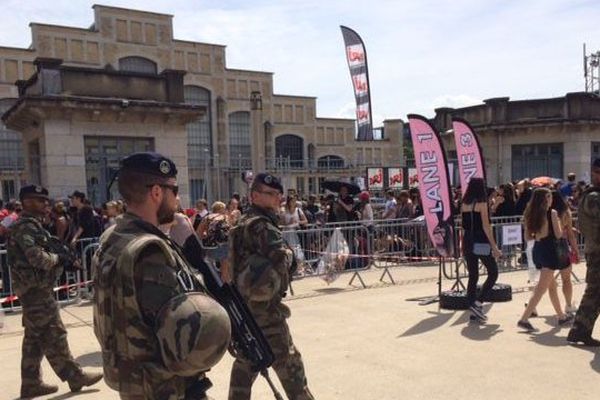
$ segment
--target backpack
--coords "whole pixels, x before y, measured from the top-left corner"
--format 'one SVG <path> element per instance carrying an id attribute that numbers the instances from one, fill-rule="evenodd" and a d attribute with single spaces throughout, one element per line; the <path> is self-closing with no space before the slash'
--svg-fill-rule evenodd
<path id="1" fill-rule="evenodd" d="M 207 217 L 204 218 L 208 218 L 208 222 L 207 235 L 202 241 L 203 247 L 218 247 L 220 244 L 227 243 L 229 239 L 229 232 L 231 228 L 230 224 L 227 220 L 226 216 L 222 215 Z"/>

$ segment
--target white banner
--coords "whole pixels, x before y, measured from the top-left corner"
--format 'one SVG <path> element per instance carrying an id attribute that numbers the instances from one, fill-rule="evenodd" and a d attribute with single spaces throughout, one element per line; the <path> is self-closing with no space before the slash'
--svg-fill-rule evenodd
<path id="1" fill-rule="evenodd" d="M 506 246 L 511 245 L 522 245 L 522 224 L 515 224 L 513 225 L 506 225 L 502 226 L 502 245 Z"/>

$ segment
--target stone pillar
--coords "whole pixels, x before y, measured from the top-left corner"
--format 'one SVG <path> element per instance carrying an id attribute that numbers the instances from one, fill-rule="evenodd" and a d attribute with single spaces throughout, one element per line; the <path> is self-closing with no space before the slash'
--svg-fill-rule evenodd
<path id="1" fill-rule="evenodd" d="M 63 198 L 70 194 L 75 190 L 86 191 L 86 176 L 84 142 L 84 136 L 72 132 L 71 120 L 53 119 L 44 120 L 43 135 L 40 141 L 40 156 L 42 163 L 42 184 L 46 186 L 52 196 Z"/>

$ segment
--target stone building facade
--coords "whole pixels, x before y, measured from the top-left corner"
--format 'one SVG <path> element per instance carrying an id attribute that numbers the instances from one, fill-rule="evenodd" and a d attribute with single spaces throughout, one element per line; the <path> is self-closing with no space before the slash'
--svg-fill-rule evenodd
<path id="1" fill-rule="evenodd" d="M 38 69 L 33 60 L 47 58 L 62 60 L 62 68 L 74 67 L 131 73 L 153 75 L 172 70 L 183 71 L 183 103 L 201 107 L 207 111 L 185 126 L 185 159 L 186 173 L 182 176 L 190 190 L 182 200 L 185 206 L 201 197 L 226 198 L 233 192 L 245 192 L 245 185 L 241 179 L 241 172 L 269 170 L 282 176 L 287 187 L 306 193 L 319 191 L 321 181 L 327 178 L 348 178 L 364 176 L 367 166 L 399 166 L 403 164 L 402 142 L 403 122 L 399 120 L 384 121 L 382 140 L 361 142 L 355 140 L 355 119 L 317 118 L 316 98 L 273 94 L 273 73 L 226 68 L 225 46 L 173 39 L 173 15 L 94 5 L 94 22 L 89 29 L 31 23 L 32 43 L 28 49 L 0 47 L 0 111 L 6 111 L 19 96 L 15 81 L 29 79 Z M 43 165 L 59 168 L 75 161 L 81 173 L 71 181 L 62 183 L 59 195 L 74 186 L 91 192 L 100 175 L 105 176 L 120 158 L 136 147 L 126 139 L 133 135 L 159 138 L 162 144 L 149 146 L 168 155 L 179 154 L 181 144 L 162 122 L 157 126 L 145 125 L 127 126 L 128 121 L 111 112 L 110 121 L 90 115 L 98 120 L 84 121 L 83 113 L 74 127 L 69 116 L 54 115 L 51 130 L 55 133 L 55 149 L 69 148 L 69 154 L 56 155 L 52 164 L 40 161 Z M 31 174 L 35 154 L 26 163 L 24 154 L 31 155 L 29 137 L 22 143 L 18 133 L 0 126 L 0 182 L 11 182 L 1 197 L 14 196 L 20 183 L 41 178 Z M 82 138 L 71 142 L 66 135 L 67 123 L 71 124 L 69 132 Z M 132 94 L 120 93 L 122 99 L 131 98 Z M 9 156 L 2 149 L 13 145 Z M 97 201 L 104 200 L 103 194 L 95 193 Z"/>
<path id="2" fill-rule="evenodd" d="M 541 99 L 510 101 L 508 97 L 485 99 L 484 104 L 459 109 L 438 108 L 433 123 L 442 133 L 452 128 L 452 116 L 464 118 L 470 122 L 479 138 L 484 156 L 489 185 L 497 185 L 501 183 L 539 176 L 548 176 L 564 179 L 568 173 L 573 172 L 577 174 L 577 180 L 590 180 L 590 161 L 600 156 L 600 97 L 590 93 L 568 93 L 564 97 Z M 444 134 L 443 138 L 449 161 L 456 160 L 456 154 L 453 134 Z"/>

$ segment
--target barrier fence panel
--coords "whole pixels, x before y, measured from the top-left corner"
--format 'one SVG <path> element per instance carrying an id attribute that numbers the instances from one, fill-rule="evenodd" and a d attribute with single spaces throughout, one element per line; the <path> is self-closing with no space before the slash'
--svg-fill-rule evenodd
<path id="1" fill-rule="evenodd" d="M 285 230 L 281 233 L 292 249 L 300 265 L 295 279 L 311 276 L 324 276 L 332 273 L 333 266 L 322 265 L 326 263 L 333 263 L 331 256 L 337 257 L 335 261 L 338 272 L 353 272 L 350 284 L 357 277 L 364 287 L 366 287 L 359 273 L 369 268 L 371 260 L 371 241 L 369 229 L 361 224 L 346 224 L 334 226 L 328 225 L 318 228 L 291 230 Z M 337 236 L 344 239 L 340 243 L 330 244 L 336 230 L 341 234 Z M 337 253 L 327 252 L 330 248 L 338 248 Z M 342 246 L 344 241 L 347 247 Z"/>
<path id="2" fill-rule="evenodd" d="M 75 245 L 75 249 L 82 266 L 82 271 L 64 271 L 56 280 L 54 287 L 54 294 L 57 301 L 62 305 L 69 304 L 80 300 L 84 296 L 88 294 L 88 290 L 92 282 L 91 273 L 91 257 L 98 245 L 97 238 L 80 239 Z M 0 253 L 2 288 L 0 296 L 0 305 L 4 310 L 13 311 L 20 311 L 21 306 L 12 284 L 11 269 L 7 259 L 6 249 L 0 249 Z"/>
<path id="3" fill-rule="evenodd" d="M 395 284 L 389 268 L 408 265 L 415 266 L 432 266 L 437 264 L 439 258 L 435 249 L 429 239 L 424 221 L 403 219 L 396 220 L 354 221 L 322 225 L 314 224 L 303 229 L 283 231 L 283 237 L 288 242 L 300 264 L 299 272 L 294 279 L 318 276 L 326 280 L 332 273 L 331 267 L 323 264 L 336 264 L 333 269 L 335 273 L 352 273 L 349 285 L 357 278 L 364 288 L 365 284 L 359 273 L 373 266 L 382 270 L 381 281 L 387 276 Z M 527 264 L 524 259 L 526 244 L 523 232 L 521 216 L 491 218 L 493 234 L 502 252 L 502 256 L 499 261 L 499 271 L 503 272 L 527 269 Z M 62 303 L 68 303 L 90 296 L 92 286 L 91 259 L 98 246 L 98 238 L 89 238 L 78 241 L 75 247 L 82 264 L 82 270 L 77 272 L 65 272 L 57 279 L 55 293 L 57 300 Z M 468 276 L 465 264 L 460 251 L 463 233 L 459 217 L 455 222 L 455 243 L 457 258 L 443 260 L 442 267 L 443 276 L 447 279 L 456 281 L 455 286 L 460 287 L 460 279 Z M 20 310 L 20 305 L 14 293 L 11 283 L 11 274 L 5 247 L 0 247 L 0 259 L 2 286 L 0 297 L 0 303 L 3 308 L 13 310 Z M 342 251 L 331 251 L 330 241 L 337 230 L 347 245 Z M 583 257 L 584 239 L 580 232 L 575 230 L 579 253 Z M 575 216 L 573 226 L 577 227 L 577 220 Z M 481 268 L 481 274 L 486 274 L 485 268 Z"/>

